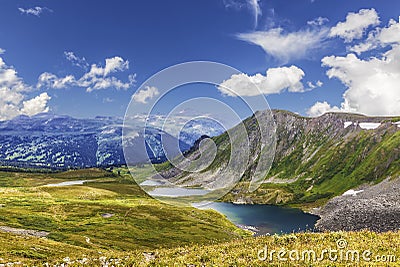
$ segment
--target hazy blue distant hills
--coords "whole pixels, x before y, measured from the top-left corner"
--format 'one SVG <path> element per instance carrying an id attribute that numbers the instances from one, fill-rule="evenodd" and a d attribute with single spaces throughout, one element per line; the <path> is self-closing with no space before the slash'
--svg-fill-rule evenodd
<path id="1" fill-rule="evenodd" d="M 125 164 L 122 146 L 122 138 L 123 122 L 122 118 L 100 116 L 90 119 L 79 119 L 68 116 L 43 113 L 31 117 L 25 116 L 19 116 L 11 120 L 0 122 L 0 164 L 4 166 L 31 167 L 70 168 L 78 168 L 117 165 Z M 140 151 L 135 148 L 130 158 L 131 163 L 142 163 L 148 161 L 148 157 L 154 162 L 165 161 L 165 153 L 162 147 L 173 147 L 178 143 L 182 151 L 189 149 L 201 134 L 194 131 L 190 127 L 181 133 L 182 138 L 178 141 L 175 137 L 159 129 L 148 127 L 145 136 L 140 131 L 134 136 L 125 139 L 134 146 L 143 142 L 146 138 L 146 151 Z M 210 126 L 209 135 L 221 134 L 222 130 L 217 131 Z M 208 128 L 207 124 L 201 125 L 202 121 L 197 121 L 198 127 Z"/>

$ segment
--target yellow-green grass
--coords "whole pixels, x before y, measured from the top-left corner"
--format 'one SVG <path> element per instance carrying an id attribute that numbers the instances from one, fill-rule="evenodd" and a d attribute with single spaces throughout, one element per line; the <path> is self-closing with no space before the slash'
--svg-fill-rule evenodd
<path id="1" fill-rule="evenodd" d="M 12 262 L 21 262 L 27 265 L 42 264 L 46 262 L 52 264 L 60 264 L 68 262 L 70 266 L 83 266 L 82 262 L 86 262 L 84 266 L 99 266 L 107 264 L 115 266 L 400 266 L 400 241 L 399 232 L 376 233 L 367 231 L 359 232 L 305 233 L 235 239 L 227 242 L 213 242 L 213 244 L 191 244 L 172 248 L 150 249 L 135 249 L 128 251 L 121 251 L 113 249 L 85 248 L 47 239 L 31 237 L 23 237 L 10 234 L 0 233 L 0 241 L 3 263 Z M 311 251 L 315 253 L 314 257 Z"/>
<path id="2" fill-rule="evenodd" d="M 206 211 L 188 207 L 176 207 L 164 204 L 147 196 L 132 180 L 128 175 L 119 176 L 107 171 L 92 169 L 53 174 L 11 173 L 0 172 L 0 226 L 6 226 L 21 229 L 44 231 L 49 233 L 46 239 L 35 237 L 19 236 L 9 233 L 1 233 L 0 258 L 8 260 L 27 260 L 32 262 L 39 261 L 45 258 L 52 259 L 59 259 L 67 254 L 71 255 L 86 254 L 110 251 L 119 252 L 140 249 L 154 249 L 164 247 L 174 247 L 190 244 L 200 244 L 227 241 L 247 235 L 244 231 L 237 228 L 222 215 L 212 210 Z M 55 187 L 48 187 L 43 184 L 58 182 L 72 179 L 85 179 L 92 180 L 82 185 Z M 104 214 L 111 214 L 111 217 L 105 218 Z M 18 181 L 7 181 L 13 179 Z"/>
<path id="3" fill-rule="evenodd" d="M 130 166 L 129 169 L 127 168 L 115 168 L 113 173 L 117 173 L 119 171 L 121 175 L 131 175 L 138 184 L 139 184 L 147 179 L 152 176 L 156 174 L 156 171 L 152 164 L 142 164 L 144 165 Z"/>
<path id="4" fill-rule="evenodd" d="M 136 266 L 146 265 L 153 266 L 400 266 L 400 237 L 398 232 L 377 233 L 366 231 L 360 232 L 307 233 L 269 236 L 234 240 L 229 242 L 210 245 L 198 245 L 169 249 L 153 250 L 151 259 L 146 260 L 146 254 L 137 250 L 125 264 Z M 323 250 L 328 250 L 324 254 L 323 260 L 320 260 Z M 316 256 L 314 261 L 312 252 L 308 251 L 314 251 Z M 272 250 L 277 251 L 272 254 L 272 260 L 270 257 Z M 277 258 L 280 251 L 285 251 L 280 253 L 281 259 Z M 357 252 L 359 256 L 359 261 L 357 261 Z M 328 258 L 330 253 L 332 260 Z M 381 262 L 384 258 L 386 262 Z M 297 261 L 297 253 L 299 256 Z"/>

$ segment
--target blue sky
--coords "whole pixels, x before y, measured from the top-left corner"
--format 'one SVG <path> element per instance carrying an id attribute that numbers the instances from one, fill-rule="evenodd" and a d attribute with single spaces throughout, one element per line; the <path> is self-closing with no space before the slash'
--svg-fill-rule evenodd
<path id="1" fill-rule="evenodd" d="M 92 117 L 98 115 L 123 116 L 132 96 L 142 83 L 152 75 L 169 66 L 187 61 L 204 60 L 220 62 L 236 68 L 247 75 L 226 78 L 224 85 L 231 86 L 239 96 L 249 96 L 245 86 L 248 81 L 255 82 L 266 97 L 272 108 L 285 109 L 305 115 L 317 116 L 327 111 L 358 112 L 371 115 L 400 115 L 400 36 L 400 1 L 381 1 L 273 0 L 130 1 L 26 1 L 2 0 L 0 6 L 0 120 L 8 119 L 21 114 L 32 115 L 36 113 L 46 111 L 78 117 Z M 187 96 L 176 94 L 176 99 L 186 99 L 202 90 L 211 96 L 220 99 L 233 96 L 223 96 L 220 90 L 206 90 L 201 86 L 191 86 Z"/>

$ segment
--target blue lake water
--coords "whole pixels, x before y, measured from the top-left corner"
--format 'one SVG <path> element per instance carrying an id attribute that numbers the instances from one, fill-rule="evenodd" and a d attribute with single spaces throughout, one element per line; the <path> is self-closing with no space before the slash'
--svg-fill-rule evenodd
<path id="1" fill-rule="evenodd" d="M 243 205 L 230 203 L 216 202 L 202 208 L 211 208 L 225 215 L 231 221 L 237 225 L 243 225 L 256 227 L 259 230 L 256 235 L 288 233 L 295 232 L 302 232 L 308 230 L 312 231 L 316 222 L 320 217 L 313 215 L 304 212 L 298 209 L 283 207 L 268 205 Z"/>

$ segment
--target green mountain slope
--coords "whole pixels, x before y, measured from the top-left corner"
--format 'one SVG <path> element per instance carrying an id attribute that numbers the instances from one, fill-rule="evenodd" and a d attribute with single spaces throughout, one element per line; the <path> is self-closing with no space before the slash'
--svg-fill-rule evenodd
<path id="1" fill-rule="evenodd" d="M 227 195 L 222 199 L 225 201 L 255 203 L 306 205 L 314 206 L 323 203 L 329 199 L 361 184 L 379 182 L 388 177 L 397 177 L 400 173 L 400 130 L 398 122 L 400 118 L 378 117 L 368 117 L 354 114 L 338 113 L 328 113 L 316 118 L 306 118 L 287 111 L 275 110 L 273 114 L 277 129 L 277 141 L 275 157 L 271 169 L 264 182 L 256 192 L 248 192 L 249 180 L 254 172 L 257 161 L 257 154 L 260 150 L 260 138 L 256 121 L 253 116 L 245 120 L 244 124 L 249 134 L 251 154 L 247 169 L 239 184 Z M 213 138 L 218 148 L 217 156 L 211 165 L 201 173 L 204 180 L 216 173 L 227 164 L 230 154 L 229 134 L 225 133 L 217 137 Z M 170 166 L 165 167 L 164 175 L 172 179 L 184 182 L 190 179 L 191 173 L 182 173 Z M 188 157 L 195 157 L 197 150 L 190 152 Z"/>

